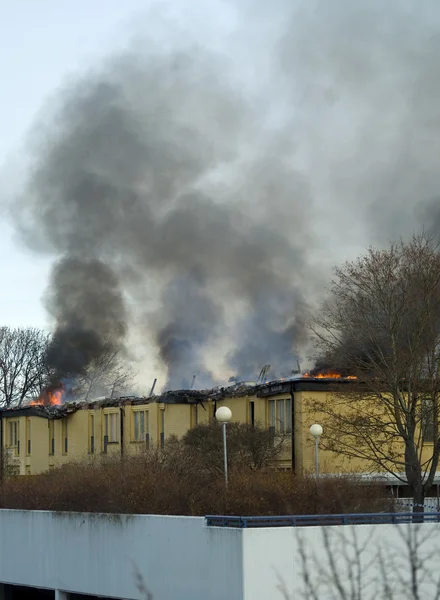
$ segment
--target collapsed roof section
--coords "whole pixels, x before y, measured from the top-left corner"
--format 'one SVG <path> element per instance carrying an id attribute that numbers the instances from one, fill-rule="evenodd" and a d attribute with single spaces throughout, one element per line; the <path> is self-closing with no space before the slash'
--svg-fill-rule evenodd
<path id="1" fill-rule="evenodd" d="M 203 390 L 179 390 L 167 391 L 159 395 L 149 397 L 143 396 L 126 396 L 115 398 L 103 398 L 96 400 L 77 402 L 73 401 L 57 405 L 30 404 L 15 408 L 5 408 L 0 410 L 0 417 L 23 416 L 35 416 L 48 419 L 60 419 L 80 410 L 85 410 L 132 405 L 144 405 L 150 403 L 175 404 L 201 404 L 208 401 L 216 402 L 226 398 L 249 396 L 265 397 L 285 393 L 292 393 L 302 391 L 319 391 L 324 389 L 329 390 L 341 391 L 341 387 L 348 386 L 352 387 L 356 382 L 351 379 L 345 379 L 301 377 L 284 380 L 268 382 L 263 384 L 249 382 Z"/>

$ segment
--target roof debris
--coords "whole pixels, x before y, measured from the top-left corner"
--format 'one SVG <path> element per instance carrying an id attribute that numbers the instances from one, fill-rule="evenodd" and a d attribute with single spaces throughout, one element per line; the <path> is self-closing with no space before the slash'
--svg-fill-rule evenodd
<path id="1" fill-rule="evenodd" d="M 115 398 L 101 398 L 88 401 L 70 401 L 56 405 L 47 405 L 31 403 L 23 404 L 19 407 L 12 407 L 0 409 L 0 415 L 11 414 L 18 416 L 26 414 L 49 419 L 59 419 L 80 410 L 96 409 L 110 407 L 118 407 L 128 405 L 141 405 L 151 403 L 176 404 L 189 404 L 202 403 L 210 400 L 216 402 L 224 398 L 241 397 L 251 395 L 264 396 L 276 393 L 285 392 L 295 389 L 302 389 L 305 385 L 309 388 L 312 384 L 327 385 L 336 384 L 335 379 L 315 379 L 311 377 L 302 377 L 262 383 L 250 382 L 241 382 L 226 386 L 219 386 L 215 388 L 202 390 L 174 390 L 166 391 L 159 395 L 148 396 L 122 396 Z M 346 379 L 341 378 L 338 383 L 349 383 Z"/>

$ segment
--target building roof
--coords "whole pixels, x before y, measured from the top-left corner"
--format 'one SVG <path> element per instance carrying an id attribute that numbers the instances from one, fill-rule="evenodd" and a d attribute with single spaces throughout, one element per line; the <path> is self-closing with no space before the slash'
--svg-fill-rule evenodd
<path id="1" fill-rule="evenodd" d="M 142 405 L 150 403 L 177 404 L 199 404 L 210 400 L 215 402 L 225 398 L 249 396 L 265 397 L 285 393 L 292 393 L 302 391 L 317 391 L 328 390 L 341 391 L 341 388 L 355 383 L 352 379 L 338 378 L 295 377 L 290 379 L 259 383 L 246 382 L 203 390 L 177 390 L 167 391 L 159 395 L 150 397 L 142 396 L 126 396 L 115 398 L 103 398 L 96 400 L 77 402 L 73 401 L 57 405 L 28 404 L 16 408 L 12 407 L 0 410 L 0 417 L 23 416 L 35 416 L 50 419 L 58 419 L 80 410 L 92 409 L 130 405 Z"/>

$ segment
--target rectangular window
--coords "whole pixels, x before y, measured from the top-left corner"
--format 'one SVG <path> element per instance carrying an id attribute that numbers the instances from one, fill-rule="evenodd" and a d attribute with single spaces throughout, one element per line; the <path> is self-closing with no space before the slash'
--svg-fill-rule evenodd
<path id="1" fill-rule="evenodd" d="M 27 417 L 26 422 L 26 453 L 29 457 L 31 453 L 31 419 Z"/>
<path id="2" fill-rule="evenodd" d="M 95 433 L 94 420 L 94 416 L 93 414 L 89 414 L 89 453 L 93 455 L 95 448 Z"/>
<path id="3" fill-rule="evenodd" d="M 149 442 L 149 412 L 146 410 L 134 410 L 133 413 L 133 441 L 138 442 Z"/>
<path id="4" fill-rule="evenodd" d="M 283 400 L 277 400 L 276 412 L 277 420 L 277 432 L 281 433 L 282 435 L 285 431 L 285 401 Z"/>
<path id="5" fill-rule="evenodd" d="M 269 404 L 269 428 L 275 430 L 276 426 L 276 418 L 275 401 L 270 399 Z"/>
<path id="6" fill-rule="evenodd" d="M 49 455 L 54 455 L 55 453 L 55 443 L 54 428 L 54 424 L 55 424 L 53 420 L 49 420 L 48 422 L 49 436 Z"/>
<path id="7" fill-rule="evenodd" d="M 17 456 L 20 452 L 19 428 L 19 421 L 18 420 L 14 421 L 9 421 L 8 440 L 8 446 L 15 449 L 15 453 Z"/>
<path id="8" fill-rule="evenodd" d="M 422 399 L 422 404 L 421 408 L 422 412 L 421 419 L 421 425 L 423 429 L 423 442 L 434 443 L 434 422 L 435 424 L 434 406 L 433 402 L 431 398 Z"/>
<path id="9" fill-rule="evenodd" d="M 104 435 L 107 440 L 107 443 L 119 443 L 119 433 L 118 424 L 119 420 L 118 417 L 118 413 L 106 413 L 104 416 Z"/>
<path id="10" fill-rule="evenodd" d="M 68 429 L 67 418 L 62 419 L 62 442 L 63 454 L 67 454 L 68 450 Z"/>
<path id="11" fill-rule="evenodd" d="M 283 434 L 291 431 L 292 427 L 291 399 L 282 399 L 278 400 L 269 400 L 269 428 L 275 432 L 281 434 Z"/>

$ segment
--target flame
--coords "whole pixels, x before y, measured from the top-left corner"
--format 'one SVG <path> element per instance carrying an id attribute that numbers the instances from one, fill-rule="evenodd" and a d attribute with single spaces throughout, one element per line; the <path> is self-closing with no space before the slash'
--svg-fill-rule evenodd
<path id="1" fill-rule="evenodd" d="M 344 379 L 355 380 L 358 378 L 355 376 L 350 375 L 348 376 L 343 376 L 339 373 L 332 371 L 328 371 L 326 372 L 322 372 L 315 375 L 310 375 L 310 373 L 306 373 L 305 372 L 304 377 L 310 378 L 325 379 Z"/>
<path id="2" fill-rule="evenodd" d="M 38 398 L 30 402 L 29 405 L 50 406 L 61 405 L 63 401 L 64 391 L 64 387 L 61 383 L 61 386 L 57 388 L 51 389 L 47 389 L 43 390 Z"/>

